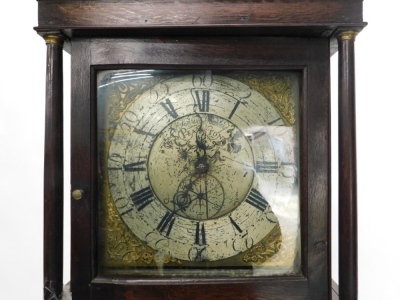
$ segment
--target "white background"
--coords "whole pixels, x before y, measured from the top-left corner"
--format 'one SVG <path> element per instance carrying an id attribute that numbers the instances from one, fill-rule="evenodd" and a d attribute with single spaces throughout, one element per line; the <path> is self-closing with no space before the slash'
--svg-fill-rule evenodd
<path id="1" fill-rule="evenodd" d="M 42 299 L 43 201 L 43 162 L 46 47 L 44 42 L 33 29 L 37 24 L 37 1 L 9 1 L 0 8 L 0 24 L 2 29 L 0 44 L 0 200 L 0 299 Z M 357 110 L 358 183 L 359 227 L 359 300 L 387 300 L 400 299 L 398 285 L 400 262 L 399 256 L 400 198 L 397 190 L 400 185 L 400 152 L 398 148 L 400 110 L 399 77 L 400 63 L 396 54 L 400 53 L 400 43 L 397 35 L 398 15 L 394 0 L 364 1 L 364 18 L 369 24 L 358 37 L 356 43 Z M 69 111 L 70 56 L 64 52 L 65 84 L 65 112 Z M 336 114 L 337 55 L 332 57 L 332 113 Z M 337 282 L 337 270 L 336 266 L 337 250 L 333 248 L 333 277 Z M 69 280 L 69 266 L 68 249 L 66 249 L 65 283 Z M 333 210 L 337 201 L 336 184 L 333 183 Z M 332 141 L 333 165 L 336 161 L 336 143 Z M 69 125 L 68 115 L 65 119 L 66 136 L 69 135 Z M 332 132 L 335 138 L 336 117 L 333 117 Z M 68 182 L 64 187 L 67 194 L 70 188 Z M 69 158 L 68 146 L 64 154 Z M 66 202 L 66 214 L 70 213 Z M 333 169 L 333 180 L 337 174 Z M 335 241 L 335 226 L 333 236 Z M 69 166 L 68 159 L 65 165 Z"/>

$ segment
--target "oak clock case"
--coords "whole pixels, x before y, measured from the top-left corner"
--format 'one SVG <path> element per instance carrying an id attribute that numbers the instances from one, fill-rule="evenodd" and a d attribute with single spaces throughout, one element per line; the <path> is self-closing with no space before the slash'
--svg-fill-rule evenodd
<path id="1" fill-rule="evenodd" d="M 301 269 L 299 171 L 298 112 L 300 93 L 300 73 L 293 71 L 240 71 L 200 70 L 188 71 L 133 69 L 117 69 L 97 72 L 97 120 L 99 176 L 98 227 L 99 275 L 162 276 L 247 276 L 298 275 Z"/>

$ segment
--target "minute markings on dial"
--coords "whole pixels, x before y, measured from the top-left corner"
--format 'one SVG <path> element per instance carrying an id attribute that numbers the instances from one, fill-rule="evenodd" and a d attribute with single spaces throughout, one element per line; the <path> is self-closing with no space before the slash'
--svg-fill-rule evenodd
<path id="1" fill-rule="evenodd" d="M 253 188 L 252 188 L 248 196 L 245 201 L 249 204 L 262 211 L 264 211 L 268 206 L 269 205 L 267 201 L 262 195 L 260 192 Z"/>

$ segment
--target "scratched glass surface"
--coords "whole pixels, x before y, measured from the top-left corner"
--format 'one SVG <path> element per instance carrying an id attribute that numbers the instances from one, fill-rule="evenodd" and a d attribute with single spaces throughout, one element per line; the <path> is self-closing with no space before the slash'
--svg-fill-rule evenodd
<path id="1" fill-rule="evenodd" d="M 100 274 L 143 276 L 200 276 L 204 277 L 225 276 L 295 275 L 300 273 L 300 200 L 299 191 L 298 108 L 300 96 L 300 73 L 285 71 L 233 71 L 112 70 L 98 72 L 97 79 L 98 190 L 98 263 Z"/>

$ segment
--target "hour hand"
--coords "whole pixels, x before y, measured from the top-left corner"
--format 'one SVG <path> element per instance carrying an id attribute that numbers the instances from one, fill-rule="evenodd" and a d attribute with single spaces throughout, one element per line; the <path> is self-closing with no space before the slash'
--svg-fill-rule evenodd
<path id="1" fill-rule="evenodd" d="M 202 155 L 201 157 L 199 152 L 198 150 L 197 153 L 198 158 L 202 157 L 206 157 L 206 152 L 207 148 L 206 141 L 206 134 L 203 128 L 203 121 L 200 115 L 198 115 L 198 116 L 200 120 L 200 124 L 198 129 L 196 133 L 196 145 L 198 149 L 202 151 Z"/>
<path id="2" fill-rule="evenodd" d="M 196 145 L 198 149 L 202 151 L 202 155 L 201 157 L 205 157 L 206 155 L 206 149 L 207 147 L 205 142 L 205 138 L 206 138 L 205 134 L 203 130 L 199 130 L 196 134 Z M 199 159 L 200 157 L 199 150 L 197 153 L 198 157 Z"/>

